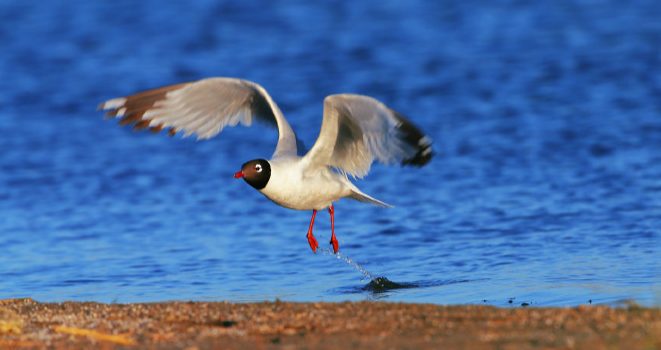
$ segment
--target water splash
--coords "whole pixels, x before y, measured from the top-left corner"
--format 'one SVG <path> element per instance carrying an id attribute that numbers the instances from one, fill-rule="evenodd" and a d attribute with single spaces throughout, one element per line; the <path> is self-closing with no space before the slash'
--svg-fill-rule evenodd
<path id="1" fill-rule="evenodd" d="M 335 254 L 331 249 L 317 248 L 325 254 L 331 255 L 343 260 L 355 268 L 366 277 L 360 280 L 362 282 L 369 278 L 369 283 L 368 283 L 360 289 L 363 291 L 368 291 L 375 294 L 383 293 L 391 290 L 417 287 L 417 284 L 405 283 L 398 283 L 391 281 L 385 277 L 376 277 L 344 253 L 339 253 Z"/>
<path id="2" fill-rule="evenodd" d="M 375 294 L 382 293 L 397 289 L 416 288 L 420 286 L 419 284 L 411 283 L 399 283 L 388 280 L 386 277 L 377 277 L 361 289 L 364 291 L 368 291 Z"/>
<path id="3" fill-rule="evenodd" d="M 336 254 L 330 249 L 319 248 L 317 249 L 325 254 L 329 254 L 343 260 L 355 268 L 361 273 L 362 273 L 364 277 L 361 282 L 368 279 L 372 282 L 379 278 L 373 276 L 370 272 L 365 269 L 352 259 L 345 254 L 340 252 Z"/>
<path id="4" fill-rule="evenodd" d="M 333 256 L 346 262 L 362 273 L 364 277 L 361 281 L 362 282 L 369 278 L 369 282 L 365 285 L 359 288 L 353 288 L 349 289 L 349 293 L 357 293 L 368 292 L 374 296 L 396 290 L 401 289 L 438 286 L 442 285 L 458 283 L 470 282 L 470 280 L 460 279 L 462 280 L 443 280 L 409 283 L 398 283 L 390 280 L 384 276 L 380 277 L 376 277 L 344 253 L 339 253 L 335 254 L 331 249 L 318 248 L 319 251 L 325 254 Z"/>

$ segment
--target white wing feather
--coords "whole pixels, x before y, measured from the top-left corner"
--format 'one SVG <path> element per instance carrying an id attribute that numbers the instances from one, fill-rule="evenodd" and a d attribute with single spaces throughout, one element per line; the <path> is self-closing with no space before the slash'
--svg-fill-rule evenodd
<path id="1" fill-rule="evenodd" d="M 168 86 L 143 92 L 126 97 L 112 99 L 99 105 L 99 109 L 108 110 L 105 116 L 121 118 L 120 124 L 135 124 L 134 129 L 149 129 L 153 131 L 159 131 L 164 128 L 169 128 L 171 135 L 183 130 L 185 138 L 195 133 L 199 139 L 207 139 L 215 136 L 227 126 L 235 126 L 239 124 L 250 126 L 256 121 L 279 129 L 279 139 L 273 157 L 297 155 L 297 139 L 295 134 L 278 107 L 263 87 L 249 81 L 231 78 L 209 78 L 193 82 Z"/>
<path id="2" fill-rule="evenodd" d="M 369 172 L 372 163 L 375 159 L 384 164 L 400 163 L 421 166 L 427 163 L 431 157 L 431 139 L 423 134 L 407 119 L 375 99 L 367 96 L 347 94 L 327 96 L 324 102 L 323 120 L 319 137 L 314 145 L 303 159 L 309 171 L 315 172 L 320 167 L 332 166 L 347 174 L 362 178 Z"/>

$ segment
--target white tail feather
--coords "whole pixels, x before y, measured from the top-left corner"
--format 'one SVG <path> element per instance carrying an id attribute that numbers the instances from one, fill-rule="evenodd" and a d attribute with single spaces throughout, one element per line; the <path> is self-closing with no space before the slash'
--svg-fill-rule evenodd
<path id="1" fill-rule="evenodd" d="M 393 206 L 381 201 L 363 193 L 356 188 L 354 188 L 351 195 L 347 197 L 361 202 L 363 203 L 384 207 L 393 207 Z"/>

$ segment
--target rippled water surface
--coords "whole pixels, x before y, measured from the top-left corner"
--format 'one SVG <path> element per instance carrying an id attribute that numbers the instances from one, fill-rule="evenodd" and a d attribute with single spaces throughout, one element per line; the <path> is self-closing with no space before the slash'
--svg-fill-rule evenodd
<path id="1" fill-rule="evenodd" d="M 0 2 L 0 298 L 29 297 L 43 301 L 85 300 L 120 302 L 176 300 L 293 301 L 385 300 L 422 303 L 556 306 L 634 301 L 644 305 L 661 305 L 661 1 L 620 2 L 607 0 L 563 1 L 292 1 L 276 2 L 199 1 L 193 2 L 130 1 L 96 2 L 71 0 L 62 2 Z M 319 132 L 323 96 L 344 91 L 372 95 L 409 117 L 434 139 L 435 159 L 422 169 L 375 166 L 367 178 L 356 183 L 363 191 L 396 207 L 381 209 L 342 199 L 334 208 L 341 255 L 333 256 L 328 245 L 313 255 L 305 237 L 311 214 L 280 208 L 231 175 L 247 160 L 271 155 L 278 134 L 263 128 L 234 128 L 207 142 L 130 132 L 94 111 L 100 101 L 149 88 L 211 76 L 241 77 L 258 82 L 270 92 L 302 139 L 311 146 Z M 329 214 L 319 211 L 314 233 L 322 244 L 330 238 Z"/>

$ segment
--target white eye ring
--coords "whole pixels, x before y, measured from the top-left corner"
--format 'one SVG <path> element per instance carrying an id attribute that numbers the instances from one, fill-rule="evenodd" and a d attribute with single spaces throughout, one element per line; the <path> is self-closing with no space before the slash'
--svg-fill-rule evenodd
<path id="1" fill-rule="evenodd" d="M 259 173 L 262 171 L 262 166 L 260 164 L 256 164 L 258 165 L 255 165 L 255 171 Z"/>

